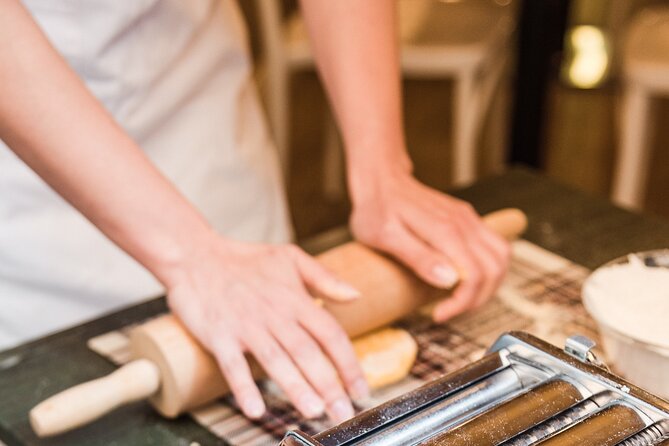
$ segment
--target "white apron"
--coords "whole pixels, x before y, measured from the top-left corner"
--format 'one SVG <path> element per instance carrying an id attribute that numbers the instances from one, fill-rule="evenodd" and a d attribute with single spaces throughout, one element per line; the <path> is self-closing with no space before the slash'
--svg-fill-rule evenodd
<path id="1" fill-rule="evenodd" d="M 276 154 L 268 134 L 254 86 L 242 17 L 232 0 L 27 0 L 23 1 L 50 40 L 93 93 L 171 181 L 200 210 L 220 233 L 243 241 L 287 242 L 291 236 Z M 108 240 L 29 169 L 5 145 L 0 144 L 0 350 L 25 341 L 162 293 L 164 289 L 147 271 Z"/>

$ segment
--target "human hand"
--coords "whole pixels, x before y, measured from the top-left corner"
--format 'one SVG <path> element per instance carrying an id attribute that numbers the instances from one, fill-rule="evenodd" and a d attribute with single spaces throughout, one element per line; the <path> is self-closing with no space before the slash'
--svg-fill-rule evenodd
<path id="1" fill-rule="evenodd" d="M 354 413 L 349 395 L 363 398 L 369 391 L 348 337 L 335 319 L 315 302 L 309 291 L 334 299 L 345 300 L 358 298 L 359 293 L 349 285 L 337 279 L 295 245 L 270 245 L 239 243 L 214 236 L 204 251 L 190 258 L 187 265 L 180 265 L 168 286 L 168 304 L 194 335 L 215 357 L 242 411 L 248 418 L 259 418 L 266 410 L 244 353 L 252 354 L 267 373 L 282 389 L 298 410 L 307 418 L 320 417 L 324 411 L 337 423 L 350 418 Z"/>
<path id="2" fill-rule="evenodd" d="M 487 228 L 470 204 L 423 185 L 406 171 L 396 170 L 382 174 L 369 176 L 366 181 L 352 181 L 352 192 L 353 210 L 350 223 L 353 234 L 359 241 L 392 255 L 410 268 L 422 279 L 434 286 L 449 289 L 459 282 L 452 295 L 441 302 L 433 309 L 433 318 L 437 321 L 444 321 L 465 311 L 481 306 L 491 297 L 503 278 L 509 264 L 510 248 L 508 242 Z"/>

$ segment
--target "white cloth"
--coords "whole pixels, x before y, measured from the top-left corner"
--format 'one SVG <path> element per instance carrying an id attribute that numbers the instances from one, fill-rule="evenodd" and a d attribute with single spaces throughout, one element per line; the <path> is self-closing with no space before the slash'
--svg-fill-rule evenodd
<path id="1" fill-rule="evenodd" d="M 254 86 L 243 20 L 237 5 L 230 0 L 24 0 L 26 6 L 50 40 L 90 89 L 154 162 L 220 233 L 245 241 L 287 242 L 290 238 L 290 228 L 276 154 L 269 137 Z M 160 294 L 163 288 L 145 269 L 119 249 L 45 184 L 5 146 L 0 143 L 0 350 L 18 343 Z"/>

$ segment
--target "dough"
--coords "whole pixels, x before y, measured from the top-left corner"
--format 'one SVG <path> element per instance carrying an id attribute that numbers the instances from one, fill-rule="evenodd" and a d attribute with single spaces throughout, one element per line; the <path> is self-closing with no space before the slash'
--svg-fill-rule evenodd
<path id="1" fill-rule="evenodd" d="M 362 367 L 364 374 L 371 389 L 376 389 L 399 381 L 407 376 L 416 359 L 418 349 L 416 341 L 406 330 L 395 328 L 383 328 L 353 339 L 353 347 Z"/>

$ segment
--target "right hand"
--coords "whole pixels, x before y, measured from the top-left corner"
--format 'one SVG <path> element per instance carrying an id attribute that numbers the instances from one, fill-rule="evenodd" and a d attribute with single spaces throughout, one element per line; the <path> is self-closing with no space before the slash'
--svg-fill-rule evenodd
<path id="1" fill-rule="evenodd" d="M 390 254 L 412 270 L 427 283 L 440 288 L 453 289 L 453 294 L 436 304 L 433 310 L 433 320 L 443 322 L 466 311 L 478 308 L 489 300 L 502 282 L 509 265 L 511 251 L 509 243 L 485 225 L 481 218 L 470 204 L 424 185 L 414 178 L 409 168 L 396 162 L 397 167 L 374 171 L 366 170 L 366 175 L 351 183 L 353 210 L 351 218 L 351 229 L 356 239 L 367 245 Z"/>
<path id="2" fill-rule="evenodd" d="M 168 304 L 199 341 L 215 356 L 237 402 L 247 418 L 259 418 L 265 411 L 265 406 L 244 354 L 252 354 L 271 378 L 279 385 L 298 410 L 307 418 L 320 417 L 325 411 L 333 421 L 340 422 L 354 415 L 350 397 L 359 398 L 367 395 L 368 387 L 347 335 L 334 318 L 314 301 L 308 290 L 326 297 L 341 300 L 355 299 L 360 295 L 354 288 L 336 278 L 312 258 L 294 245 L 268 245 L 240 243 L 213 236 L 202 251 L 190 257 L 186 265 L 179 265 L 167 284 Z"/>

